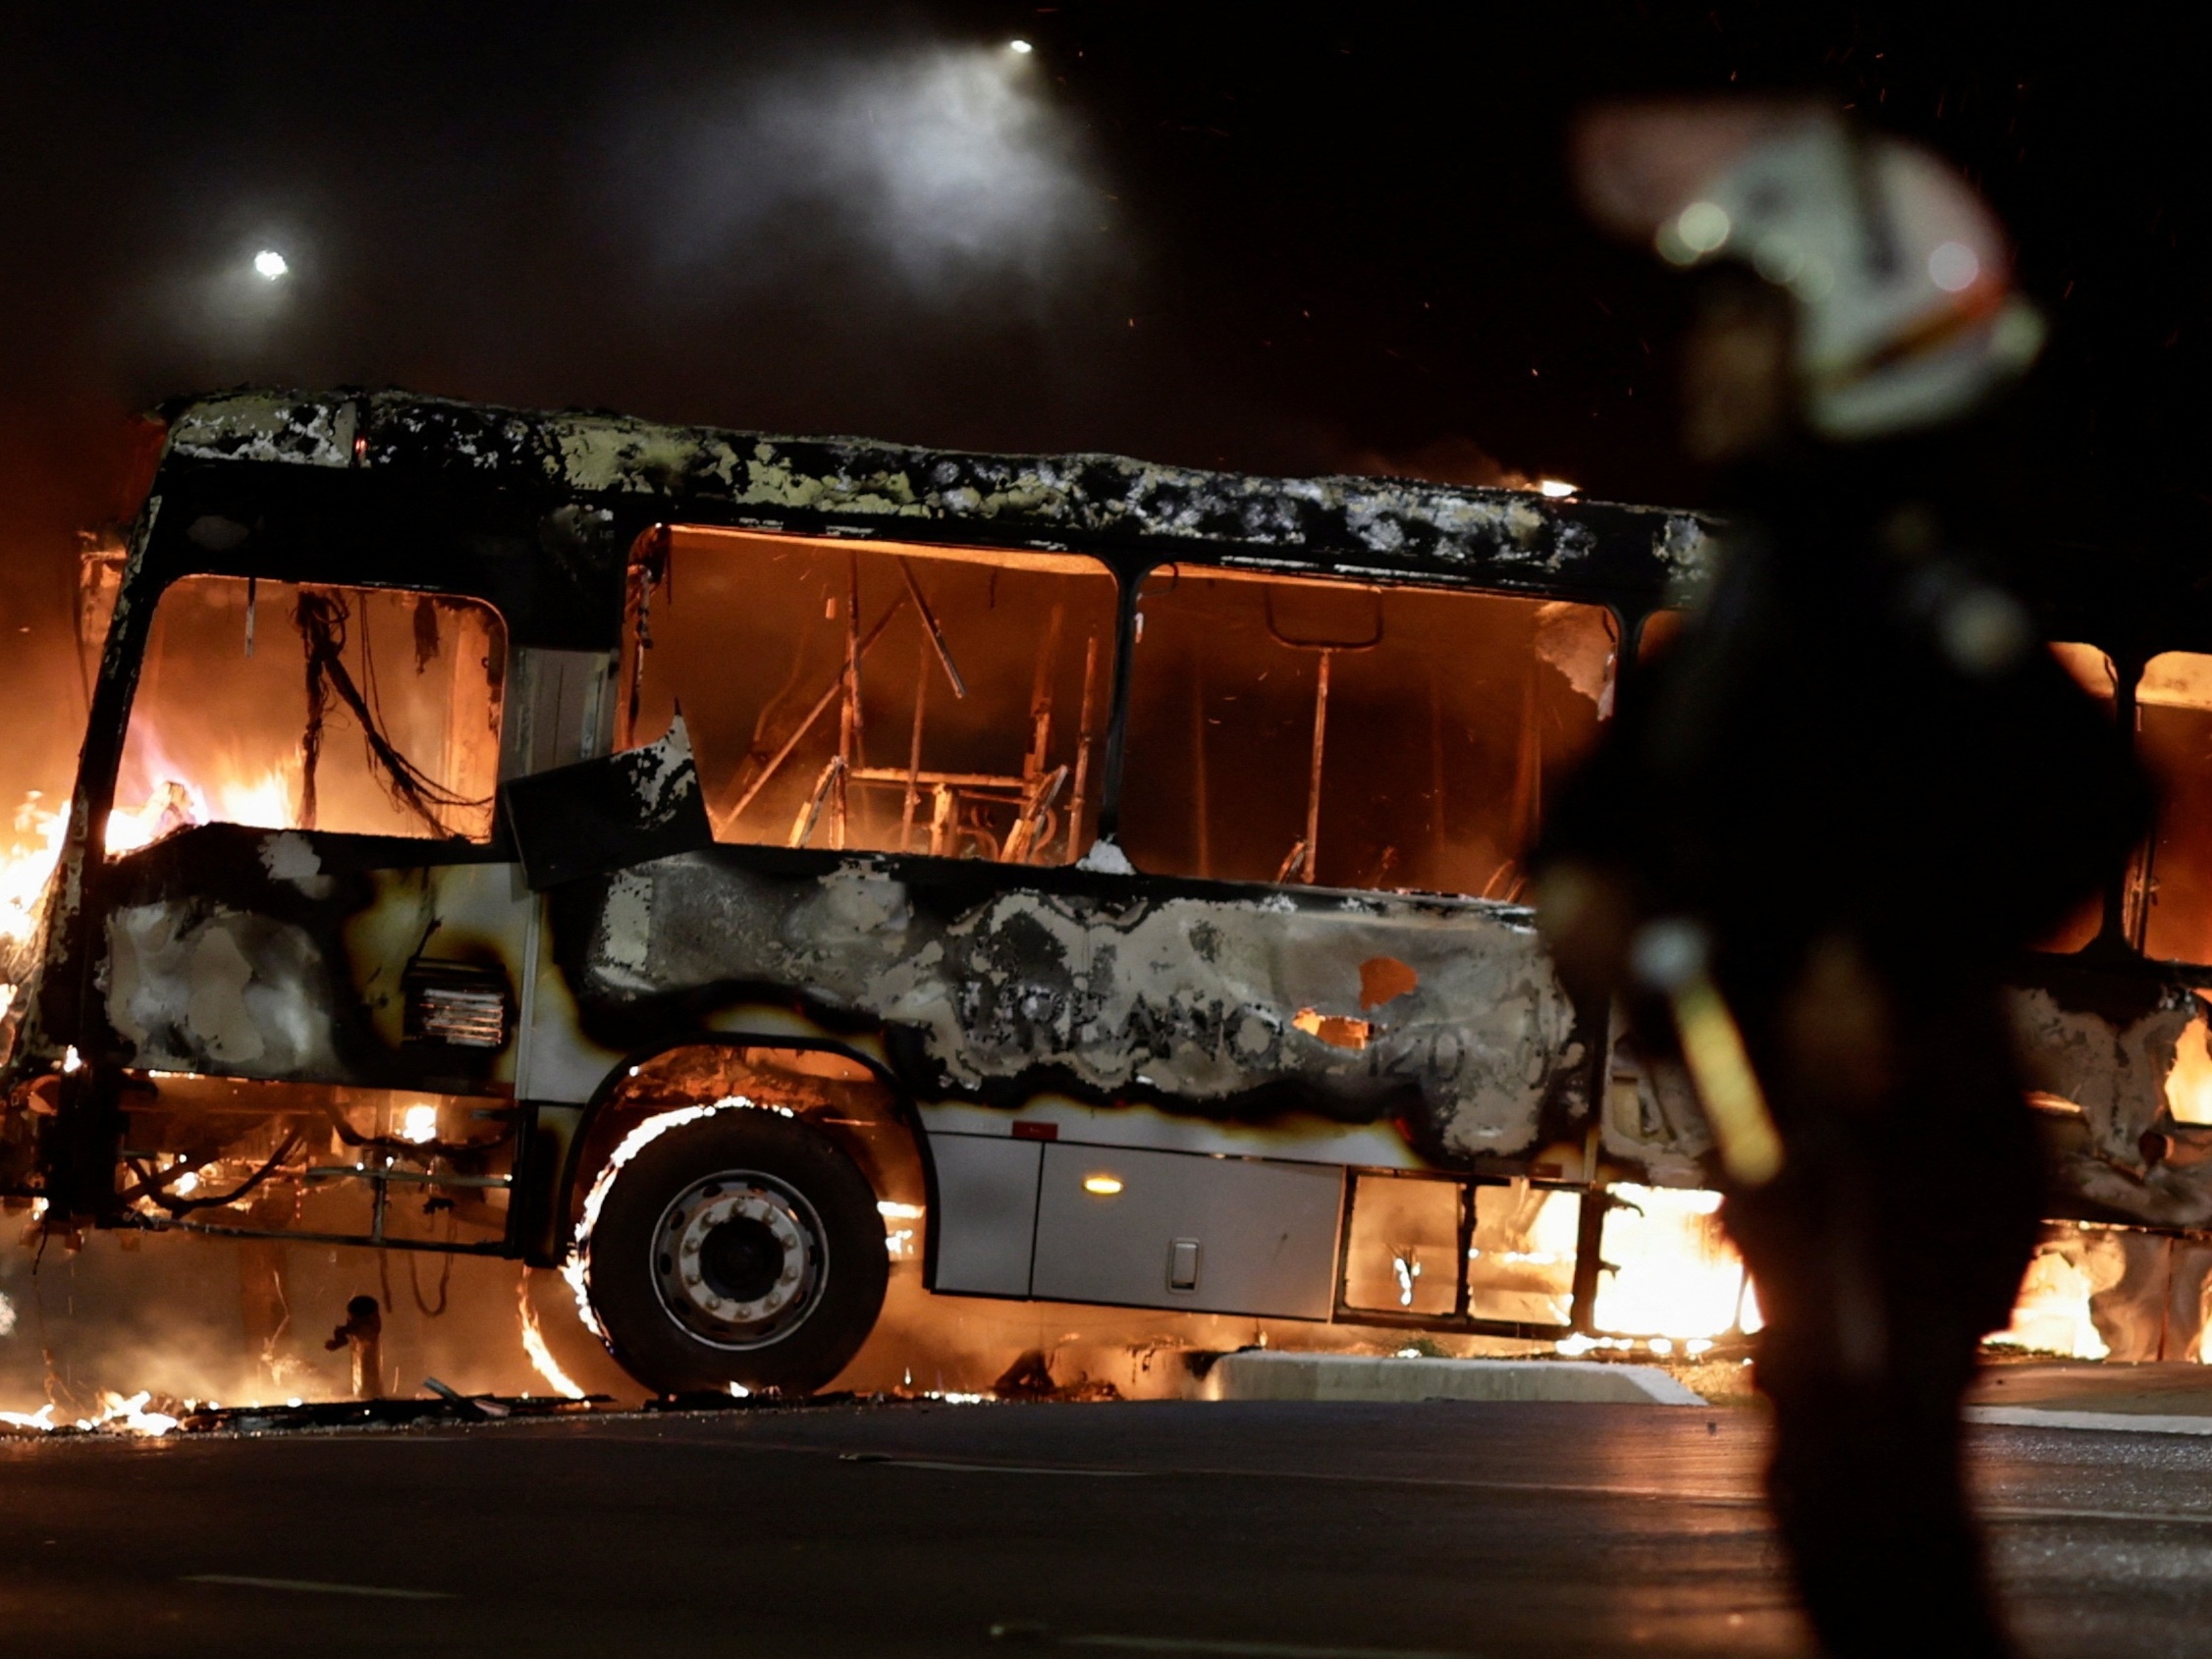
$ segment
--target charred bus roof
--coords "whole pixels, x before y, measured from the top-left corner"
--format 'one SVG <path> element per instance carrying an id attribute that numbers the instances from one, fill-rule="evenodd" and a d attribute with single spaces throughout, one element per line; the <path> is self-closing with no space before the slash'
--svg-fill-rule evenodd
<path id="1" fill-rule="evenodd" d="M 1381 582 L 1431 583 L 1605 602 L 1639 613 L 1705 571 L 1711 544 L 1707 523 L 1686 511 L 1384 478 L 1279 479 L 1185 468 L 1106 455 L 1014 455 L 937 451 L 861 439 L 794 437 L 654 423 L 613 413 L 525 411 L 394 392 L 243 390 L 166 404 L 167 441 L 155 486 L 164 518 L 181 517 L 189 550 L 172 534 L 146 573 L 157 580 L 199 571 L 470 591 L 499 604 L 521 641 L 581 644 L 601 632 L 631 545 L 639 532 L 665 521 L 1091 554 L 1128 575 L 1163 562 L 1190 562 Z"/>

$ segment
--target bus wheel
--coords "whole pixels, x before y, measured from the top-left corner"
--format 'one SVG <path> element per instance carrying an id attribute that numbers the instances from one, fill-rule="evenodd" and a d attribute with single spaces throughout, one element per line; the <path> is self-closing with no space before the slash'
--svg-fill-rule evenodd
<path id="1" fill-rule="evenodd" d="M 613 1357 L 643 1384 L 668 1394 L 742 1387 L 804 1395 L 827 1384 L 858 1351 L 880 1312 L 888 1277 L 886 1239 L 873 1189 L 852 1162 L 814 1130 L 780 1113 L 734 1106 L 674 1127 L 648 1142 L 596 1184 L 581 1258 L 589 1303 Z"/>

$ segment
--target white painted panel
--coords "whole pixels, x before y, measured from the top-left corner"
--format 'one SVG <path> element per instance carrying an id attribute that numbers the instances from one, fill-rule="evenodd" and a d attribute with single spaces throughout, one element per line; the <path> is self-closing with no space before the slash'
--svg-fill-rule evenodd
<path id="1" fill-rule="evenodd" d="M 935 1291 L 1016 1297 L 1029 1295 L 1043 1144 L 1034 1141 L 951 1135 L 932 1135 L 929 1148 L 936 1173 L 935 1204 L 928 1221 L 934 1233 Z"/>
<path id="2" fill-rule="evenodd" d="M 523 1001 L 516 1090 L 521 1098 L 579 1105 L 591 1099 L 605 1079 L 622 1062 L 623 1056 L 597 1044 L 583 1033 L 573 997 L 552 954 L 542 895 L 528 894 L 532 909 L 527 988 Z M 512 867 L 515 887 L 523 888 L 519 865 Z"/>
<path id="3" fill-rule="evenodd" d="M 930 1132 L 1007 1136 L 1018 1122 L 1049 1132 L 1046 1138 L 1170 1151 L 1374 1168 L 1427 1169 L 1430 1166 L 1393 1123 L 1345 1124 L 1312 1112 L 1281 1111 L 1259 1123 L 1243 1123 L 1167 1110 L 1157 1104 L 1125 1101 L 1099 1106 L 1042 1091 L 1012 1110 L 957 1100 L 922 1103 L 917 1110 Z"/>
<path id="4" fill-rule="evenodd" d="M 1289 1317 L 1327 1318 L 1332 1306 L 1342 1169 L 1328 1166 L 1052 1143 L 1045 1146 L 1032 1292 L 1038 1298 Z M 1196 1288 L 1177 1291 L 1170 1281 L 1189 1272 L 1195 1248 Z"/>

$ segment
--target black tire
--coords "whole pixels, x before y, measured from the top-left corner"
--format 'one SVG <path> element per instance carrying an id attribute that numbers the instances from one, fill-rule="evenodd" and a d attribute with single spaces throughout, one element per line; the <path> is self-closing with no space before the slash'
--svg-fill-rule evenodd
<path id="1" fill-rule="evenodd" d="M 731 1385 L 804 1395 L 827 1384 L 857 1353 L 879 1316 L 888 1279 L 886 1237 L 875 1194 L 861 1171 L 821 1134 L 775 1111 L 732 1107 L 671 1130 L 647 1144 L 614 1175 L 584 1246 L 587 1294 L 611 1353 L 641 1383 L 665 1394 L 727 1390 Z"/>

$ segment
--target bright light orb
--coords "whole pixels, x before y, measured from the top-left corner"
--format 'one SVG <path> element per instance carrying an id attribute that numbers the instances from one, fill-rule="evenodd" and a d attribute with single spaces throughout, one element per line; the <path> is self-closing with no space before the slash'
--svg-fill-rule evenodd
<path id="1" fill-rule="evenodd" d="M 1580 488 L 1572 482 L 1551 478 L 1540 479 L 1538 487 L 1543 497 L 1551 499 L 1562 499 L 1575 496 Z"/>
<path id="2" fill-rule="evenodd" d="M 1974 251 L 1959 241 L 1949 241 L 1940 244 L 1929 253 L 1927 268 L 1931 281 L 1945 293 L 1958 294 L 1971 287 L 1980 276 L 1980 262 Z"/>
<path id="3" fill-rule="evenodd" d="M 281 253 L 272 249 L 263 249 L 255 255 L 252 263 L 256 273 L 264 279 L 272 282 L 285 276 L 289 270 L 289 263 Z"/>
<path id="4" fill-rule="evenodd" d="M 1715 251 L 1727 242 L 1733 231 L 1731 216 L 1715 202 L 1699 199 L 1684 208 L 1675 222 L 1675 230 L 1684 245 L 1696 255 L 1704 255 Z"/>
<path id="5" fill-rule="evenodd" d="M 1033 50 L 1032 44 L 1025 39 L 1016 38 L 1008 42 L 1008 50 L 1017 55 L 1029 55 Z"/>

